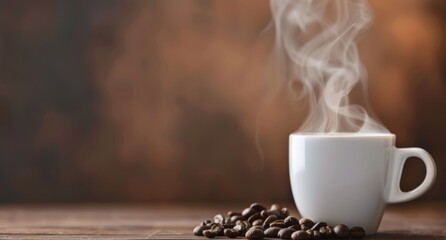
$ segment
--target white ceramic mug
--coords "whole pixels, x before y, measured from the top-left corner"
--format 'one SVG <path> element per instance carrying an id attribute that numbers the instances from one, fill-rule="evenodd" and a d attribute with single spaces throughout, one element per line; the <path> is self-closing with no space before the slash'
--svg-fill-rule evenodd
<path id="1" fill-rule="evenodd" d="M 418 148 L 395 148 L 395 134 L 363 134 L 359 133 L 319 134 L 306 134 L 292 133 L 289 138 L 289 164 L 291 184 L 294 200 L 301 215 L 316 221 L 323 221 L 333 226 L 342 223 L 350 227 L 357 226 L 363 227 L 368 235 L 377 232 L 386 204 L 408 201 L 418 197 L 427 191 L 433 183 L 436 175 L 436 168 L 433 159 L 425 150 Z M 400 188 L 400 181 L 404 164 L 408 157 L 418 157 L 423 161 L 426 167 L 426 177 L 418 187 L 408 192 L 403 192 Z"/>

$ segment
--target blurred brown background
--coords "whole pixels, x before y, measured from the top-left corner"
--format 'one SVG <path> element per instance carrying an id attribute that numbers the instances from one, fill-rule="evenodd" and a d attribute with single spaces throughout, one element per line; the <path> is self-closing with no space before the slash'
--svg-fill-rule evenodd
<path id="1" fill-rule="evenodd" d="M 291 200 L 287 164 L 287 135 L 297 129 L 305 116 L 301 104 L 289 100 L 286 88 L 273 76 L 271 54 L 273 32 L 262 32 L 270 20 L 269 1 L 239 0 L 65 1 L 0 1 L 0 202 L 147 201 L 236 201 Z M 437 162 L 438 174 L 436 185 L 421 199 L 446 199 L 446 193 L 446 119 L 446 45 L 446 2 L 433 0 L 371 0 L 376 22 L 360 39 L 361 56 L 368 70 L 371 101 L 376 113 L 388 128 L 397 135 L 398 147 L 417 146 L 427 149 Z M 410 189 L 417 185 L 424 175 L 422 163 L 411 159 L 406 166 L 402 189 Z"/>

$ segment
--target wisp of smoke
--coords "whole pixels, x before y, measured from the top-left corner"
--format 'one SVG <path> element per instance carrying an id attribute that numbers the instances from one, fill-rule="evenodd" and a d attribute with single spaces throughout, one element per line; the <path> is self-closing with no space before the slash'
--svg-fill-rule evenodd
<path id="1" fill-rule="evenodd" d="M 275 32 L 275 52 L 284 77 L 290 87 L 299 86 L 298 98 L 308 101 L 309 115 L 298 131 L 308 133 L 332 133 L 343 132 L 374 133 L 389 132 L 386 128 L 375 119 L 371 117 L 363 106 L 351 104 L 349 100 L 349 95 L 355 86 L 360 86 L 366 101 L 367 89 L 367 79 L 366 72 L 360 60 L 357 46 L 355 42 L 357 35 L 371 23 L 373 16 L 366 0 L 270 0 Z"/>

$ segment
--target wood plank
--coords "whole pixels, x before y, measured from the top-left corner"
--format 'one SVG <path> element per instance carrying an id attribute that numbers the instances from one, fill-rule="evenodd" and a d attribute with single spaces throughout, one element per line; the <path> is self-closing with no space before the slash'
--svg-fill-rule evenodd
<path id="1" fill-rule="evenodd" d="M 0 207 L 0 239 L 204 239 L 192 235 L 192 228 L 203 220 L 212 218 L 216 213 L 224 213 L 230 210 L 242 209 L 243 205 L 226 206 L 170 205 L 161 204 L 155 205 L 112 205 L 102 204 L 100 205 L 5 205 Z M 368 239 L 425 239 L 446 240 L 446 204 L 441 202 L 432 203 L 418 203 L 394 205 L 388 208 L 385 213 L 378 234 L 368 237 Z M 298 215 L 295 209 L 291 209 L 292 214 Z M 285 206 L 292 206 L 292 204 L 285 204 Z"/>

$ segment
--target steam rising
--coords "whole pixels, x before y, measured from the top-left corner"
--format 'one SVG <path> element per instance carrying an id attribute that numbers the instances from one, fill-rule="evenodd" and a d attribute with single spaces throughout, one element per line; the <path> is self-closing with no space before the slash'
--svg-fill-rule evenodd
<path id="1" fill-rule="evenodd" d="M 359 105 L 350 104 L 349 95 L 355 86 L 360 86 L 364 97 L 367 102 L 367 79 L 366 72 L 360 60 L 357 47 L 354 40 L 361 31 L 369 25 L 373 18 L 372 13 L 366 1 L 358 0 L 270 0 L 275 30 L 275 48 L 278 60 L 290 88 L 299 87 L 297 98 L 308 100 L 309 110 L 309 115 L 298 132 L 328 133 L 341 132 L 388 132 L 386 128 L 368 114 L 365 108 Z"/>

